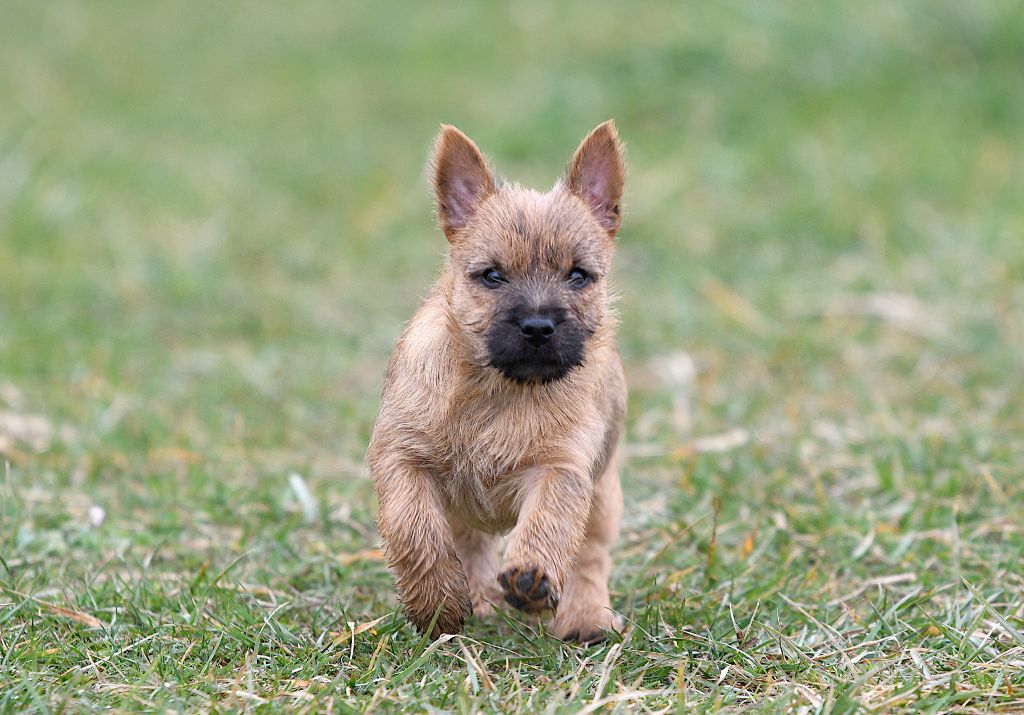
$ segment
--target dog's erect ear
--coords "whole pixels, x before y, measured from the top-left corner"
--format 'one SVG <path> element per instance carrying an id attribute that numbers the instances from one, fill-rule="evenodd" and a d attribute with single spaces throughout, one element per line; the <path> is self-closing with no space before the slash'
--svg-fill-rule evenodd
<path id="1" fill-rule="evenodd" d="M 621 219 L 620 205 L 622 196 L 625 171 L 622 147 L 613 120 L 608 120 L 597 127 L 582 141 L 570 162 L 566 182 L 567 188 L 585 202 L 610 236 L 614 236 L 620 227 Z"/>
<path id="2" fill-rule="evenodd" d="M 481 201 L 495 190 L 495 183 L 484 156 L 471 139 L 453 126 L 443 124 L 435 143 L 432 168 L 433 172 L 433 183 L 437 201 L 439 224 L 449 241 L 464 227 Z"/>

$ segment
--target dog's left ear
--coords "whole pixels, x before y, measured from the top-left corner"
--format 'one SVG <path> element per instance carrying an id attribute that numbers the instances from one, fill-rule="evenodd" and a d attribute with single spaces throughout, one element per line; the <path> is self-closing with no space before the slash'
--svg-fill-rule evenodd
<path id="1" fill-rule="evenodd" d="M 621 203 L 625 171 L 622 146 L 613 120 L 608 120 L 597 127 L 585 138 L 577 149 L 570 163 L 566 179 L 566 187 L 585 202 L 601 225 L 613 238 L 621 224 Z"/>

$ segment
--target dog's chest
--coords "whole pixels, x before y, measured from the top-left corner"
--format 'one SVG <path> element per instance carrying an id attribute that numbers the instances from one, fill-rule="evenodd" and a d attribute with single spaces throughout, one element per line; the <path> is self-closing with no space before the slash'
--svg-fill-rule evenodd
<path id="1" fill-rule="evenodd" d="M 472 474 L 486 483 L 534 461 L 549 450 L 562 436 L 564 430 L 558 415 L 523 400 L 510 400 L 488 403 L 482 400 L 467 403 L 448 421 L 453 471 L 464 474 Z"/>
<path id="2" fill-rule="evenodd" d="M 486 525 L 506 529 L 514 523 L 518 490 L 515 481 L 527 468 L 543 463 L 562 448 L 569 438 L 570 422 L 568 415 L 541 400 L 507 399 L 471 400 L 453 406 L 445 425 L 443 438 L 447 445 L 447 482 L 452 503 L 457 510 L 473 514 Z"/>

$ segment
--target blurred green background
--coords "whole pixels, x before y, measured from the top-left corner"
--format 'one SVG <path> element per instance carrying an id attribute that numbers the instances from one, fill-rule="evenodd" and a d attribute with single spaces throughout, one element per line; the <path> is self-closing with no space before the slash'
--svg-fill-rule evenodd
<path id="1" fill-rule="evenodd" d="M 542 189 L 551 184 L 586 131 L 611 116 L 627 143 L 630 172 L 617 268 L 622 348 L 632 389 L 624 469 L 628 518 L 614 583 L 616 606 L 644 624 L 663 618 L 717 640 L 731 629 L 717 619 L 724 587 L 752 625 L 761 598 L 782 634 L 807 626 L 775 594 L 823 604 L 881 574 L 915 572 L 899 593 L 923 592 L 929 616 L 955 630 L 979 602 L 964 577 L 1020 627 L 1024 364 L 1024 14 L 1019 2 L 500 3 L 157 3 L 4 1 L 0 12 L 0 447 L 9 465 L 0 510 L 0 554 L 6 562 L 0 630 L 22 629 L 3 666 L 14 687 L 5 703 L 138 704 L 131 690 L 106 692 L 72 669 L 86 651 L 98 660 L 155 631 L 163 635 L 116 659 L 126 683 L 147 683 L 154 663 L 176 664 L 180 687 L 146 695 L 159 705 L 239 703 L 205 681 L 231 677 L 252 646 L 240 635 L 267 623 L 265 602 L 239 600 L 224 583 L 259 583 L 295 604 L 279 617 L 303 654 L 292 664 L 346 680 L 353 702 L 376 691 L 383 666 L 370 642 L 342 664 L 311 645 L 323 631 L 385 615 L 395 606 L 387 573 L 374 555 L 373 499 L 361 465 L 381 378 L 393 342 L 439 267 L 447 244 L 435 225 L 424 170 L 428 147 L 441 121 L 466 130 L 506 175 Z M 697 665 L 689 697 L 739 705 L 749 697 L 785 705 L 807 697 L 785 677 L 705 688 Z M 682 651 L 654 627 L 621 681 L 669 688 L 676 672 L 648 664 Z M 41 611 L 15 592 L 65 600 L 113 624 L 100 635 Z M 420 663 L 443 693 L 460 691 L 466 664 Z M 893 664 L 895 676 L 870 675 L 856 687 L 890 694 L 915 677 Z M 201 587 L 211 621 L 182 620 L 182 598 Z M 414 640 L 395 619 L 383 634 L 397 663 Z M 935 646 L 934 671 L 976 667 L 950 654 L 953 636 Z M 476 626 L 478 637 L 526 648 L 505 626 Z M 688 655 L 715 676 L 730 650 Z M 273 702 L 276 672 L 267 665 L 252 686 Z M 879 605 L 859 603 L 850 612 L 871 614 Z M 311 494 L 286 480 L 294 471 Z"/>

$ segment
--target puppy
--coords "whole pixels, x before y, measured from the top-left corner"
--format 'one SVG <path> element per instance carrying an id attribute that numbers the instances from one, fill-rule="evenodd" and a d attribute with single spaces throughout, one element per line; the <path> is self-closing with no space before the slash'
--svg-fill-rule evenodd
<path id="1" fill-rule="evenodd" d="M 621 625 L 609 603 L 610 548 L 617 536 L 623 507 L 615 456 L 626 408 L 626 384 L 615 342 L 608 277 L 620 223 L 624 172 L 622 148 L 612 121 L 597 126 L 578 147 L 563 178 L 545 194 L 496 179 L 478 147 L 458 129 L 444 125 L 435 143 L 432 171 L 439 223 L 450 245 L 447 266 L 399 340 L 385 377 L 379 414 L 369 447 L 368 462 L 379 504 L 378 523 L 386 557 L 407 616 L 422 633 L 459 633 L 468 614 L 487 615 L 501 601 L 528 613 L 554 611 L 550 631 L 561 639 L 591 644 Z M 504 558 L 499 562 L 499 541 L 508 533 Z"/>

